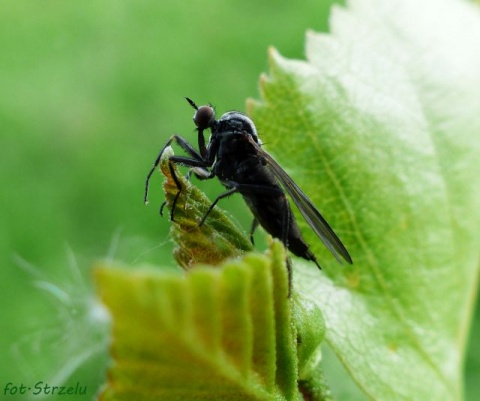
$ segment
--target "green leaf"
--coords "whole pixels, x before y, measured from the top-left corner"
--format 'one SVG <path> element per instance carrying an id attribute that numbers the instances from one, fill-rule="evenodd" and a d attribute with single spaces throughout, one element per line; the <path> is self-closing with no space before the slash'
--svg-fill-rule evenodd
<path id="1" fill-rule="evenodd" d="M 199 263 L 207 263 L 213 265 L 217 265 L 229 257 L 235 257 L 253 249 L 252 244 L 242 231 L 227 217 L 226 212 L 217 207 L 212 210 L 203 225 L 199 227 L 202 218 L 212 203 L 203 192 L 186 180 L 176 166 L 173 166 L 173 170 L 182 188 L 180 195 L 177 199 L 174 214 L 174 219 L 172 223 L 170 233 L 177 246 L 174 250 L 174 257 L 180 265 L 187 269 Z M 173 148 L 166 148 L 160 163 L 160 170 L 165 177 L 164 186 L 167 207 L 171 212 L 174 200 L 178 193 L 178 189 L 171 175 L 168 162 L 168 158 L 173 155 Z"/>
<path id="2" fill-rule="evenodd" d="M 280 242 L 274 241 L 267 255 L 249 254 L 240 260 L 226 262 L 221 268 L 198 267 L 185 274 L 162 273 L 154 269 L 130 270 L 115 266 L 99 266 L 95 272 L 101 298 L 113 316 L 113 334 L 112 353 L 114 360 L 109 373 L 109 381 L 102 395 L 102 400 L 213 400 L 217 399 L 240 400 L 299 400 L 297 385 L 297 331 L 293 318 L 300 315 L 311 323 L 301 326 L 300 332 L 305 344 L 302 353 L 310 356 L 324 335 L 323 325 L 314 324 L 319 312 L 307 301 L 288 299 L 288 281 L 284 249 Z"/>
<path id="3" fill-rule="evenodd" d="M 249 109 L 268 151 L 272 153 L 317 205 L 348 248 L 354 260 L 353 266 L 339 266 L 301 219 L 302 230 L 325 269 L 321 274 L 309 263 L 295 263 L 294 287 L 318 305 L 324 314 L 327 328 L 327 341 L 363 393 L 373 400 L 462 400 L 462 368 L 467 334 L 475 298 L 480 254 L 480 12 L 473 4 L 452 0 L 430 1 L 353 1 L 348 9 L 335 8 L 331 20 L 331 34 L 307 34 L 306 61 L 284 59 L 273 49 L 270 54 L 271 72 L 261 80 L 262 102 L 249 102 Z"/>

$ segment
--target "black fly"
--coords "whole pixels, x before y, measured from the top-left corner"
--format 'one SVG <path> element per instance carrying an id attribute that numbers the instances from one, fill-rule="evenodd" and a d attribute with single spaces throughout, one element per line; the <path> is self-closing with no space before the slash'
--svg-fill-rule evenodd
<path id="1" fill-rule="evenodd" d="M 273 158 L 262 149 L 253 120 L 238 111 L 229 111 L 216 120 L 214 108 L 209 105 L 198 107 L 191 99 L 185 98 L 195 110 L 193 119 L 198 131 L 198 151 L 184 139 L 176 134 L 171 137 L 160 152 L 147 176 L 144 200 L 147 204 L 149 180 L 159 163 L 164 151 L 174 140 L 189 156 L 170 156 L 169 161 L 170 172 L 178 190 L 173 202 L 170 217 L 173 222 L 176 202 L 183 189 L 173 169 L 174 164 L 186 166 L 200 179 L 210 179 L 216 176 L 228 190 L 215 199 L 198 225 L 203 224 L 218 201 L 237 192 L 241 194 L 254 216 L 250 237 L 253 243 L 253 233 L 259 224 L 272 236 L 280 239 L 293 254 L 314 262 L 320 268 L 319 264 L 301 234 L 285 194 L 285 190 L 290 196 L 309 225 L 340 263 L 342 259 L 351 264 L 352 260 L 345 247 L 329 225 L 309 199 Z M 211 132 L 209 143 L 205 143 L 204 132 L 209 128 Z"/>

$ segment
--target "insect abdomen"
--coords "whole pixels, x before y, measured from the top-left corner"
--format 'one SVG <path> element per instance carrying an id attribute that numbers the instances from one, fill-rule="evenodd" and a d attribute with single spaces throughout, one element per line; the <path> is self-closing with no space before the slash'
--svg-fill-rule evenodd
<path id="1" fill-rule="evenodd" d="M 244 199 L 252 212 L 262 227 L 272 236 L 286 242 L 287 248 L 294 254 L 307 260 L 313 261 L 318 265 L 315 256 L 310 250 L 308 244 L 304 241 L 286 196 L 282 193 L 276 196 L 242 193 Z M 281 189 L 277 184 L 276 186 L 280 191 Z M 285 239 L 285 229 L 287 234 Z"/>

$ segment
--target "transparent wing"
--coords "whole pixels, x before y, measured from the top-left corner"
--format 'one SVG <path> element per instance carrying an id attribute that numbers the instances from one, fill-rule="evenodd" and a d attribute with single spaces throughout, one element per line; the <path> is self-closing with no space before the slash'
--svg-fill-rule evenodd
<path id="1" fill-rule="evenodd" d="M 305 219 L 312 229 L 340 263 L 342 258 L 347 262 L 352 264 L 352 259 L 344 245 L 327 222 L 305 194 L 276 161 L 255 142 L 249 134 L 248 141 L 255 147 L 258 152 L 267 162 L 271 170 L 290 196 Z"/>

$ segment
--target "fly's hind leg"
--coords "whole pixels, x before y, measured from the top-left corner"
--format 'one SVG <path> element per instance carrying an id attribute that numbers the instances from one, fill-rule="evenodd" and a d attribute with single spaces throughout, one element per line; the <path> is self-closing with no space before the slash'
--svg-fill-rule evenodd
<path id="1" fill-rule="evenodd" d="M 260 193 L 269 195 L 276 196 L 283 194 L 282 190 L 278 188 L 269 186 L 248 184 L 241 184 L 237 182 L 233 181 L 225 180 L 221 180 L 223 185 L 230 189 L 223 193 L 218 196 L 217 197 L 210 206 L 199 224 L 199 226 L 203 225 L 206 219 L 215 206 L 220 200 L 229 196 L 236 192 L 245 193 Z"/>
<path id="2" fill-rule="evenodd" d="M 258 218 L 254 218 L 252 222 L 252 223 L 249 235 L 252 245 L 254 245 L 254 233 L 257 228 L 259 224 L 259 223 L 257 219 Z"/>
<path id="3" fill-rule="evenodd" d="M 241 184 L 237 182 L 226 180 L 221 180 L 222 184 L 226 186 L 229 190 L 219 195 L 211 205 L 202 219 L 199 225 L 200 226 L 204 223 L 209 214 L 218 202 L 220 200 L 236 192 L 241 192 L 244 196 L 250 194 L 262 194 L 274 197 L 281 197 L 283 206 L 282 215 L 282 227 L 281 240 L 286 249 L 288 249 L 288 238 L 291 215 L 291 211 L 286 197 L 283 191 L 280 187 L 264 185 L 246 184 Z M 288 256 L 286 262 L 288 274 L 288 297 L 291 297 L 292 279 L 292 268 Z M 259 222 L 255 223 L 256 218 L 252 224 L 251 239 L 254 231 Z"/>
<path id="4" fill-rule="evenodd" d="M 222 199 L 229 196 L 238 191 L 238 187 L 234 187 L 219 195 L 210 206 L 209 208 L 203 217 L 199 224 L 199 227 L 203 225 L 206 219 L 217 203 Z"/>
<path id="5" fill-rule="evenodd" d="M 282 237 L 281 239 L 284 246 L 287 254 L 286 258 L 286 262 L 288 277 L 288 297 L 291 298 L 292 286 L 292 281 L 293 277 L 291 261 L 290 257 L 288 255 L 288 239 L 291 214 L 292 213 L 287 200 L 283 194 L 283 200 L 282 227 Z"/>

